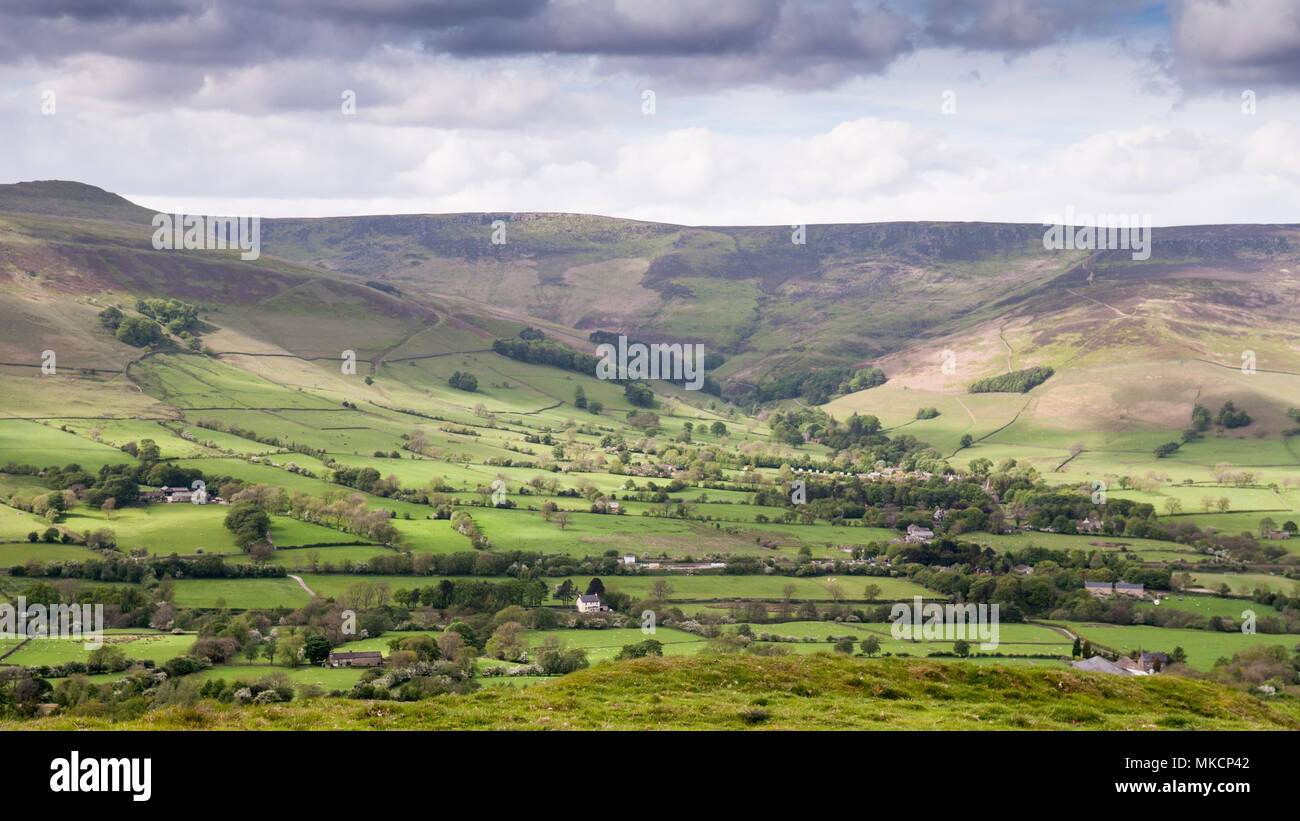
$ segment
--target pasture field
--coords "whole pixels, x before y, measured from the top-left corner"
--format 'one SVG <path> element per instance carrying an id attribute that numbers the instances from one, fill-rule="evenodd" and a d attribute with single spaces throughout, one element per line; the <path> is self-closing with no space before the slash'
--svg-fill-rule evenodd
<path id="1" fill-rule="evenodd" d="M 330 668 L 305 664 L 295 667 L 275 666 L 260 664 L 237 664 L 217 665 L 192 674 L 206 680 L 224 679 L 228 684 L 237 681 L 252 683 L 268 675 L 283 674 L 297 685 L 314 684 L 326 690 L 347 690 L 354 686 L 365 672 L 365 668 Z"/>
<path id="2" fill-rule="evenodd" d="M 1279 645 L 1284 646 L 1290 652 L 1300 641 L 1300 634 L 1252 634 L 1216 632 L 1204 630 L 1163 628 L 1134 625 L 1115 625 L 1066 622 L 1065 626 L 1081 637 L 1125 653 L 1137 650 L 1168 653 L 1180 645 L 1187 654 L 1187 665 L 1202 671 L 1210 670 L 1218 658 L 1230 658 L 1234 653 L 1249 647 Z"/>
<path id="3" fill-rule="evenodd" d="M 838 589 L 848 601 L 863 601 L 865 587 L 871 583 L 881 588 L 877 601 L 910 600 L 915 596 L 930 598 L 937 594 L 904 579 L 872 576 L 798 577 L 763 575 L 724 575 L 720 574 L 674 575 L 650 575 L 605 576 L 601 579 L 607 590 L 616 590 L 638 598 L 648 598 L 656 581 L 662 579 L 672 586 L 668 601 L 735 600 L 759 600 L 774 602 L 783 600 L 786 585 L 793 587 L 792 601 L 832 601 Z M 574 577 L 575 586 L 585 586 L 585 580 Z M 564 579 L 546 579 L 552 587 Z"/>
<path id="4" fill-rule="evenodd" d="M 9 463 L 34 465 L 38 467 L 59 466 L 75 463 L 92 472 L 107 464 L 136 463 L 135 458 L 117 449 L 35 421 L 4 419 L 0 421 L 0 466 Z"/>
<path id="5" fill-rule="evenodd" d="M 998 551 L 1023 550 L 1029 547 L 1037 547 L 1060 551 L 1107 552 L 1126 550 L 1147 561 L 1180 561 L 1195 562 L 1207 560 L 1208 556 L 1198 553 L 1189 546 L 1167 541 L 1137 538 L 1098 535 L 1051 533 L 1031 531 L 1012 534 L 971 533 L 967 537 L 970 541 L 993 548 Z"/>
<path id="6" fill-rule="evenodd" d="M 435 640 L 441 635 L 441 631 L 433 630 L 423 630 L 419 631 L 389 631 L 378 636 L 348 641 L 336 648 L 339 651 L 353 652 L 366 651 L 381 651 L 387 656 L 389 652 L 389 642 L 394 639 L 402 639 L 417 636 L 427 636 Z"/>
<path id="7" fill-rule="evenodd" d="M 393 550 L 384 547 L 368 545 L 332 545 L 316 547 L 285 549 L 277 549 L 271 556 L 270 563 L 284 567 L 291 571 L 314 572 L 331 566 L 337 568 L 350 568 L 355 563 L 362 563 L 375 556 L 390 556 L 394 554 Z M 234 564 L 253 562 L 250 554 L 241 554 L 236 556 L 226 557 L 225 561 Z M 316 563 L 313 567 L 313 557 Z"/>
<path id="8" fill-rule="evenodd" d="M 612 628 L 606 629 L 527 631 L 525 637 L 530 647 L 537 647 L 550 637 L 554 637 L 563 648 L 580 648 L 586 651 L 590 664 L 613 659 L 624 646 L 639 643 L 650 637 L 662 643 L 664 655 L 684 655 L 696 653 L 705 643 L 705 639 L 697 635 L 674 629 L 661 627 L 652 635 L 643 634 L 639 628 Z"/>
<path id="9" fill-rule="evenodd" d="M 1227 584 L 1232 594 L 1240 596 L 1249 596 L 1257 589 L 1267 589 L 1273 592 L 1284 592 L 1290 595 L 1296 595 L 1300 590 L 1300 580 L 1290 579 L 1280 575 L 1271 575 L 1264 573 L 1192 573 L 1194 584 L 1199 587 L 1218 590 L 1222 584 Z"/>
<path id="10" fill-rule="evenodd" d="M 750 625 L 755 637 L 765 632 L 775 636 L 796 637 L 800 642 L 777 642 L 799 653 L 810 647 L 828 650 L 832 647 L 827 637 L 852 637 L 857 644 L 869 636 L 875 636 L 880 642 L 882 653 L 903 654 L 918 656 L 937 651 L 951 651 L 954 640 L 894 639 L 891 623 L 827 622 L 794 622 Z M 1059 631 L 1037 624 L 1017 624 L 1005 623 L 999 625 L 998 647 L 987 652 L 1010 655 L 1039 654 L 1063 654 L 1069 656 L 1073 643 Z M 973 632 L 965 637 L 971 644 L 971 654 L 980 654 L 978 634 Z M 810 644 L 804 641 L 806 636 L 817 641 Z M 733 632 L 737 628 L 727 628 Z"/>
<path id="11" fill-rule="evenodd" d="M 1163 597 L 1158 605 L 1147 601 L 1136 602 L 1134 606 L 1138 610 L 1173 609 L 1195 613 L 1207 619 L 1216 616 L 1241 620 L 1243 611 L 1252 609 L 1259 618 L 1277 616 L 1277 610 L 1272 606 L 1241 599 L 1233 599 L 1196 594 L 1187 594 L 1182 596 L 1174 595 Z"/>
<path id="12" fill-rule="evenodd" d="M 42 542 L 31 543 L 24 541 L 0 544 L 0 567 L 6 568 L 25 564 L 34 558 L 42 562 L 57 561 L 81 561 L 100 558 L 99 554 L 84 547 L 72 544 L 66 545 L 57 543 L 49 544 Z"/>
<path id="13" fill-rule="evenodd" d="M 169 633 L 143 632 L 133 633 L 114 632 L 104 636 L 104 644 L 119 646 L 128 659 L 148 659 L 161 663 L 186 653 L 198 637 L 193 634 L 174 635 Z M 93 650 L 81 639 L 47 639 L 32 639 L 19 650 L 5 659 L 5 663 L 26 666 L 60 665 L 70 661 L 86 661 Z"/>
<path id="14" fill-rule="evenodd" d="M 259 579 L 179 579 L 175 581 L 173 604 L 179 608 L 216 608 L 224 601 L 224 607 L 234 609 L 247 609 L 287 607 L 292 608 L 301 607 L 309 601 L 310 597 L 293 578 L 263 578 Z"/>
<path id="15" fill-rule="evenodd" d="M 119 550 L 126 551 L 142 547 L 154 555 L 209 553 L 240 553 L 232 534 L 223 524 L 230 507 L 222 505 L 199 505 L 184 503 L 163 503 L 118 509 L 108 517 L 101 511 L 82 506 L 74 507 L 59 524 L 77 533 L 107 528 L 115 533 Z M 355 537 L 323 526 L 280 516 L 272 516 L 270 532 L 274 544 L 286 546 L 354 541 Z"/>

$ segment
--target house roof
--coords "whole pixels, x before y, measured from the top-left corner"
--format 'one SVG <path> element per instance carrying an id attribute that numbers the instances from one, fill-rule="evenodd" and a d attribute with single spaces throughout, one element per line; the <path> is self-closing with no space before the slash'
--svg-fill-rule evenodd
<path id="1" fill-rule="evenodd" d="M 382 651 L 345 651 L 343 652 L 330 652 L 329 657 L 333 659 L 353 659 L 382 657 Z"/>
<path id="2" fill-rule="evenodd" d="M 1101 672 L 1118 675 L 1133 675 L 1132 671 L 1127 670 L 1109 661 L 1101 656 L 1094 656 L 1087 659 L 1077 661 L 1072 663 L 1072 668 L 1083 671 Z"/>
<path id="3" fill-rule="evenodd" d="M 595 594 L 589 595 L 583 594 L 578 597 L 578 600 L 584 603 L 599 603 L 599 596 Z"/>
<path id="4" fill-rule="evenodd" d="M 1143 590 L 1144 585 L 1139 583 L 1139 584 L 1119 582 L 1115 584 L 1116 589 L 1127 590 Z"/>
<path id="5" fill-rule="evenodd" d="M 1085 588 L 1092 589 L 1111 589 L 1111 582 L 1085 581 Z"/>

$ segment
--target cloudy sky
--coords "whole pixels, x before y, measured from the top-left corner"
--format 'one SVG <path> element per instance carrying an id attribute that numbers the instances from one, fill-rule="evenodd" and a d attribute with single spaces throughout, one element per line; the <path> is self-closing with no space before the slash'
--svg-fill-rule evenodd
<path id="1" fill-rule="evenodd" d="M 5 0 L 0 18 L 0 181 L 71 179 L 92 183 L 154 208 L 269 216 L 563 210 L 691 224 L 779 224 L 927 219 L 1040 222 L 1051 213 L 1143 213 L 1159 225 L 1231 222 L 1300 222 L 1300 4 L 1294 0 L 1056 0 L 925 0 L 910 2 L 829 0 L 161 0 Z"/>

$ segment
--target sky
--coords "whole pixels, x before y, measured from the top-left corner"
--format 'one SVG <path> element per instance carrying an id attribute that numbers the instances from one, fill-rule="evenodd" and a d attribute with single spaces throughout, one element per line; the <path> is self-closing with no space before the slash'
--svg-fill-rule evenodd
<path id="1" fill-rule="evenodd" d="M 1040 222 L 1061 213 L 1149 215 L 1155 225 L 1300 222 L 1300 7 L 1298 0 L 1125 0 L 852 2 L 848 0 L 234 0 L 5 0 L 0 15 L 0 182 L 61 178 L 91 183 L 158 210 L 274 217 L 457 212 L 577 212 L 694 225 L 766 225 L 925 220 Z"/>

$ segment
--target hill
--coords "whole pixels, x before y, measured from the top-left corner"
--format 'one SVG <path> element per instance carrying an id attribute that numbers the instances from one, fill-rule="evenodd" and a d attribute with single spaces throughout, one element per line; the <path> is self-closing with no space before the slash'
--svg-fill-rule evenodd
<path id="1" fill-rule="evenodd" d="M 1188 729 L 1300 729 L 1300 706 L 1290 697 L 1267 703 L 1220 685 L 1173 676 L 1123 677 L 1061 669 L 1034 669 L 903 659 L 860 660 L 826 655 L 760 658 L 739 655 L 670 657 L 603 664 L 528 689 L 493 688 L 466 695 L 416 703 L 320 701 L 236 709 L 209 702 L 148 712 L 142 719 L 116 723 L 90 717 L 59 717 L 0 724 L 0 729 L 285 729 L 422 729 L 703 729 L 707 730 L 768 729 L 1092 729 L 1115 730 Z"/>

